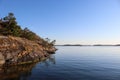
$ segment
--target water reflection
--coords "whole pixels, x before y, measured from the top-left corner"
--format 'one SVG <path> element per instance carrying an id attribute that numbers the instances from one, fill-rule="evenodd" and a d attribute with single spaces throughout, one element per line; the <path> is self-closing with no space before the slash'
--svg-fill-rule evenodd
<path id="1" fill-rule="evenodd" d="M 52 64 L 56 64 L 55 57 L 54 53 L 53 55 L 50 55 L 47 60 L 42 61 L 42 63 L 44 63 L 46 67 L 50 66 L 51 62 Z"/>
<path id="2" fill-rule="evenodd" d="M 0 68 L 0 80 L 27 80 L 28 77 L 31 76 L 32 72 L 32 70 L 35 66 L 37 63 L 34 63 L 30 64 L 23 65 L 8 67 L 4 68 Z M 44 65 L 48 67 L 50 64 L 50 63 L 55 64 L 56 63 L 55 60 L 55 56 L 54 55 L 50 55 L 48 58 L 48 59 L 45 60 L 40 63 L 46 64 Z"/>

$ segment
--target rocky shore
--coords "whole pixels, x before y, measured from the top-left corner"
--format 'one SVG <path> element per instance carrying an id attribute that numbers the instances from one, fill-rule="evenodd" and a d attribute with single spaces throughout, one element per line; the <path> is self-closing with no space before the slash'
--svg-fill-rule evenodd
<path id="1" fill-rule="evenodd" d="M 34 41 L 28 40 L 24 38 L 17 37 L 7 36 L 0 36 L 0 67 L 5 66 L 10 66 L 24 64 L 36 62 L 46 58 L 47 57 L 52 53 L 53 53 L 57 50 L 56 49 L 54 46 L 50 48 L 43 47 L 43 46 Z"/>

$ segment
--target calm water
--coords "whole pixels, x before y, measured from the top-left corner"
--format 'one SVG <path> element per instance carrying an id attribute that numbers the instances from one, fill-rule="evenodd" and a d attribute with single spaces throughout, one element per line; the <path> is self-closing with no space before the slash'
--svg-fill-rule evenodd
<path id="1" fill-rule="evenodd" d="M 120 47 L 64 47 L 60 46 L 62 47 L 56 47 L 59 49 L 56 53 L 56 54 L 50 56 L 50 58 L 45 61 L 34 64 L 25 65 L 13 67 L 2 70 L 1 69 L 0 75 L 0 79 L 3 80 L 120 80 Z"/>

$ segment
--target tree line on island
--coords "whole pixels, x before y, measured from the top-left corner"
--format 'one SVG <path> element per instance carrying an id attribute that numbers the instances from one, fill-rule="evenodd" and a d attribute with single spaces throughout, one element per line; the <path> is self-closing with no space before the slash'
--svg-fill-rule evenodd
<path id="1" fill-rule="evenodd" d="M 30 30 L 26 27 L 27 28 L 22 29 L 20 25 L 18 25 L 18 24 L 15 17 L 13 13 L 9 13 L 8 15 L 0 19 L 0 35 L 6 36 L 10 36 L 19 37 L 34 41 L 43 46 L 49 48 L 49 47 L 53 47 L 56 41 L 56 40 L 51 41 L 49 38 L 44 39 L 40 37 L 36 34 Z"/>

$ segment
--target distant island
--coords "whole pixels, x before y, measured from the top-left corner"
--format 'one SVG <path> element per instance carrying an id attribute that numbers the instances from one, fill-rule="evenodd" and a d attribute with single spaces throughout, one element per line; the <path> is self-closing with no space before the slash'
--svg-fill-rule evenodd
<path id="1" fill-rule="evenodd" d="M 108 45 L 104 44 L 100 44 L 88 45 L 76 44 L 66 44 L 62 45 L 55 45 L 58 46 L 120 46 L 120 44 L 111 45 L 109 44 L 110 45 L 106 44 Z"/>
<path id="2" fill-rule="evenodd" d="M 56 48 L 54 47 L 56 40 L 51 41 L 49 38 L 44 39 L 40 37 L 36 34 L 30 30 L 26 27 L 27 28 L 22 29 L 20 25 L 18 25 L 18 24 L 15 17 L 13 13 L 9 13 L 7 17 L 6 15 L 5 17 L 0 19 L 0 66 L 4 66 L 17 65 L 23 64 L 36 62 L 46 58 L 52 53 L 54 53 L 56 50 Z"/>

